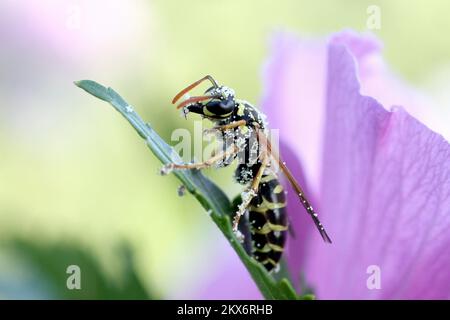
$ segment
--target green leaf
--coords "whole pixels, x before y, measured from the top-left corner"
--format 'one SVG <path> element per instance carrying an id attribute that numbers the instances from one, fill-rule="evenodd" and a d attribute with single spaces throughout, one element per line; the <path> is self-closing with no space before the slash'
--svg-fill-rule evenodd
<path id="1" fill-rule="evenodd" d="M 206 177 L 199 170 L 175 170 L 173 173 L 186 187 L 189 192 L 194 195 L 203 207 L 209 212 L 212 219 L 222 232 L 238 255 L 252 277 L 262 294 L 267 299 L 298 299 L 300 298 L 296 293 L 288 279 L 284 278 L 276 281 L 266 270 L 261 264 L 247 254 L 244 248 L 233 233 L 229 215 L 232 211 L 232 207 L 228 198 L 220 188 Z M 157 158 L 164 164 L 171 163 L 182 163 L 182 160 L 172 147 L 167 144 L 151 127 L 150 125 L 145 123 L 129 104 L 117 93 L 113 89 L 105 87 L 93 81 L 87 80 L 74 82 L 79 87 L 100 99 L 110 103 L 134 128 L 141 137 L 146 141 L 147 145 Z"/>
<path id="2" fill-rule="evenodd" d="M 307 294 L 303 295 L 299 297 L 301 301 L 302 300 L 315 300 L 316 298 L 314 294 Z"/>

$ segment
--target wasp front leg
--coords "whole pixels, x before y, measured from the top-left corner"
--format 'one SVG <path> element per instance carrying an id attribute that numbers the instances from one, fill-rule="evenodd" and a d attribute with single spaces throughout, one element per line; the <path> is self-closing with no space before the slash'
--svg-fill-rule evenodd
<path id="1" fill-rule="evenodd" d="M 235 121 L 225 125 L 215 126 L 209 129 L 206 129 L 202 132 L 205 134 L 210 134 L 214 133 L 218 131 L 225 131 L 227 130 L 236 128 L 242 126 L 244 126 L 248 123 L 244 120 L 238 120 L 240 121 Z"/>
<path id="2" fill-rule="evenodd" d="M 215 155 L 203 162 L 197 163 L 183 164 L 179 164 L 171 163 L 164 165 L 161 171 L 161 175 L 165 175 L 169 174 L 172 170 L 176 169 L 180 170 L 198 169 L 198 170 L 210 167 L 217 163 L 218 163 L 236 154 L 237 154 L 238 150 L 237 146 L 233 144 L 230 148 L 225 151 L 219 153 Z"/>

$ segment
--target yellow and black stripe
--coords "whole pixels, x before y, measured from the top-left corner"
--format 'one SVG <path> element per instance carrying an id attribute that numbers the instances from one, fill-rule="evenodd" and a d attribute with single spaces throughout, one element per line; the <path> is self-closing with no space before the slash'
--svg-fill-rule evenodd
<path id="1" fill-rule="evenodd" d="M 275 268 L 278 264 L 281 258 L 286 240 L 286 235 L 288 228 L 288 221 L 285 208 L 286 206 L 286 199 L 284 190 L 277 177 L 272 174 L 263 175 L 258 193 L 252 200 L 248 209 L 249 215 L 250 229 L 253 247 L 252 252 L 253 257 L 262 264 L 269 271 Z"/>

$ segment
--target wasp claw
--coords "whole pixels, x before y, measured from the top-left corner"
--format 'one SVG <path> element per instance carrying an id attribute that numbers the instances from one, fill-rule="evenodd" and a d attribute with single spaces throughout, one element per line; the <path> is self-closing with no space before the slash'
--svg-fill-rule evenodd
<path id="1" fill-rule="evenodd" d="M 163 176 L 170 174 L 173 171 L 174 167 L 175 166 L 171 163 L 165 165 L 161 168 L 160 173 Z"/>

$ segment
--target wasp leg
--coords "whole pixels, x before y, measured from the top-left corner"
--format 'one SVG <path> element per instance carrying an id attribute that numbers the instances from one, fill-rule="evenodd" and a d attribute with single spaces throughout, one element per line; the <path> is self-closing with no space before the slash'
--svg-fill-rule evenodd
<path id="1" fill-rule="evenodd" d="M 210 167 L 215 164 L 222 160 L 234 155 L 239 151 L 236 145 L 233 145 L 227 150 L 219 153 L 210 158 L 203 162 L 198 163 L 184 164 L 179 164 L 171 163 L 167 164 L 161 169 L 161 173 L 165 175 L 169 173 L 174 169 L 182 169 L 186 170 L 193 169 L 198 169 L 198 170 Z"/>
<path id="2" fill-rule="evenodd" d="M 235 128 L 242 126 L 244 126 L 248 123 L 244 120 L 238 120 L 240 121 L 235 121 L 225 125 L 215 126 L 213 128 L 204 130 L 204 134 L 209 134 L 213 133 L 217 131 L 223 131 Z"/>
<path id="3" fill-rule="evenodd" d="M 233 220 L 233 229 L 234 233 L 238 235 L 238 227 L 241 216 L 244 214 L 251 201 L 257 194 L 259 187 L 264 171 L 268 165 L 269 159 L 266 153 L 260 154 L 261 164 L 256 175 L 253 179 L 252 183 L 249 190 L 242 197 L 242 203 L 238 207 L 238 211 L 237 211 Z"/>

